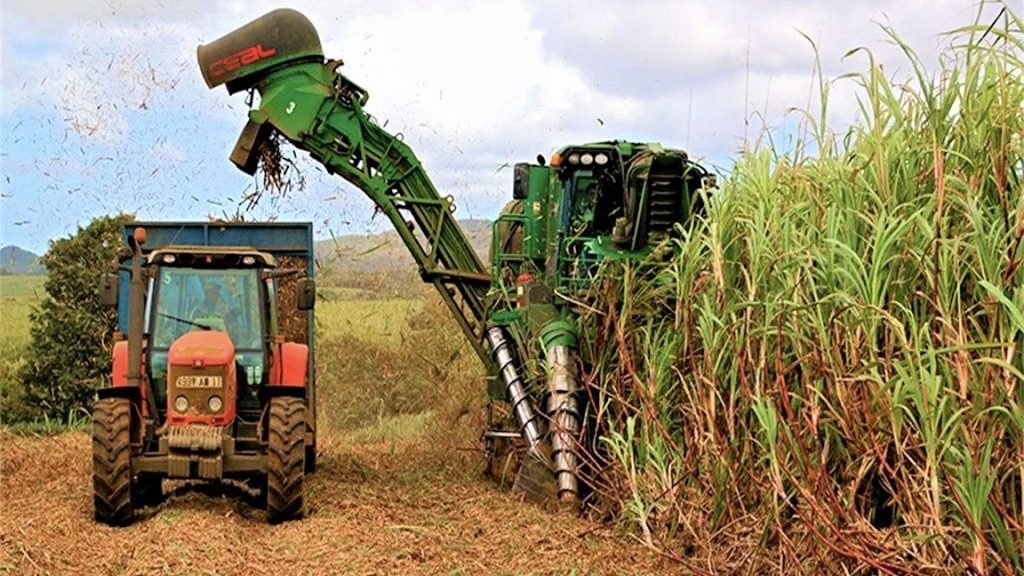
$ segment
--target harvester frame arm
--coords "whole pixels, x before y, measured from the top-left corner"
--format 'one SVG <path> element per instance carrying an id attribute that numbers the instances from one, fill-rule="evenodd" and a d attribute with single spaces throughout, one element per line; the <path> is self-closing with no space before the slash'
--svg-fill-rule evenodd
<path id="1" fill-rule="evenodd" d="M 299 148 L 305 150 L 331 173 L 340 175 L 364 192 L 390 221 L 417 264 L 421 278 L 435 287 L 482 361 L 488 363 L 488 354 L 483 345 L 490 275 L 454 216 L 454 199 L 439 194 L 411 149 L 403 142 L 401 134 L 391 134 L 380 127 L 362 107 L 367 93 L 336 71 L 338 62 L 323 63 L 303 63 L 272 71 L 255 86 L 261 95 L 259 108 L 250 111 L 250 123 L 258 125 L 268 124 Z M 243 132 L 268 134 L 266 130 L 248 128 Z M 260 143 L 251 141 L 248 146 L 255 154 Z"/>

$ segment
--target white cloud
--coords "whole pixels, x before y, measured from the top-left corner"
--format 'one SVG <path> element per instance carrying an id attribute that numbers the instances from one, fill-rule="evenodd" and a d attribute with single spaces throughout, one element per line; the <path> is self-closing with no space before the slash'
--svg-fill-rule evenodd
<path id="1" fill-rule="evenodd" d="M 948 40 L 939 34 L 971 20 L 977 8 L 973 0 L 860 0 L 844 3 L 763 0 L 723 2 L 704 0 L 622 2 L 614 0 L 475 2 L 321 2 L 302 0 L 292 3 L 318 27 L 327 56 L 346 59 L 344 73 L 370 91 L 369 110 L 392 131 L 403 132 L 443 194 L 453 193 L 474 216 L 486 217 L 505 200 L 511 176 L 499 167 L 575 141 L 619 138 L 659 140 L 724 163 L 746 133 L 753 138 L 761 120 L 746 123 L 758 111 L 771 126 L 797 121 L 784 115 L 791 106 L 806 106 L 814 89 L 811 76 L 814 53 L 798 29 L 816 41 L 827 77 L 864 68 L 863 59 L 841 60 L 848 48 L 869 45 L 892 75 L 909 76 L 905 62 L 874 21 L 889 23 L 930 62 Z M 18 123 L 67 123 L 69 141 L 21 142 L 16 153 L 45 157 L 66 154 L 71 146 L 87 166 L 108 155 L 124 166 L 118 177 L 127 204 L 138 203 L 137 194 L 161 195 L 173 187 L 218 189 L 218 201 L 248 184 L 225 159 L 245 117 L 244 96 L 207 91 L 195 64 L 195 48 L 280 5 L 278 0 L 179 1 L 156 4 L 124 0 L 78 2 L 72 10 L 57 0 L 5 1 L 0 39 L 0 88 L 5 131 Z M 337 179 L 310 173 L 310 192 L 280 205 L 281 211 L 331 212 Z M 834 90 L 831 119 L 839 124 L 852 120 L 857 107 L 851 82 L 842 82 Z M 156 185 L 149 164 L 161 165 L 162 185 Z M 152 207 L 171 200 L 153 197 Z"/>

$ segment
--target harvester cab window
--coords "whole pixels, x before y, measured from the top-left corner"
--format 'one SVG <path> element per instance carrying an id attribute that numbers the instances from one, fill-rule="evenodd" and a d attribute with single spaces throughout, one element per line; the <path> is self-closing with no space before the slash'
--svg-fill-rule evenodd
<path id="1" fill-rule="evenodd" d="M 621 188 L 609 174 L 604 171 L 579 170 L 573 175 L 569 183 L 570 193 L 566 196 L 569 200 L 567 217 L 571 233 L 578 236 L 593 237 L 610 234 L 615 218 L 623 214 Z"/>

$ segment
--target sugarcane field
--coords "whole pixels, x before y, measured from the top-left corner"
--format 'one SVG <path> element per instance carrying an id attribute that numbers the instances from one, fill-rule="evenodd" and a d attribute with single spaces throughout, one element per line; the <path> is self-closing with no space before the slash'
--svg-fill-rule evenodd
<path id="1" fill-rule="evenodd" d="M 263 574 L 626 575 L 641 574 L 1024 575 L 1024 9 L 1006 0 L 869 0 L 859 3 L 662 1 L 357 3 L 177 2 L 2 0 L 0 15 L 0 574 L 235 575 Z"/>

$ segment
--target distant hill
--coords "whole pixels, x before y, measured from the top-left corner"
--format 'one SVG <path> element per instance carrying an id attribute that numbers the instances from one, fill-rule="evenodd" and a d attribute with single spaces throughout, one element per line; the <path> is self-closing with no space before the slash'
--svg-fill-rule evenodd
<path id="1" fill-rule="evenodd" d="M 45 268 L 40 262 L 40 256 L 14 245 L 8 245 L 0 249 L 0 274 L 8 274 L 12 275 L 25 274 L 42 274 L 46 272 Z"/>
<path id="2" fill-rule="evenodd" d="M 347 235 L 315 241 L 315 253 L 320 265 L 340 272 L 380 273 L 385 272 L 415 272 L 415 263 L 396 231 L 390 230 L 386 232 L 361 235 Z M 491 227 L 490 221 L 479 219 L 459 221 L 478 255 L 486 263 L 489 250 Z"/>

